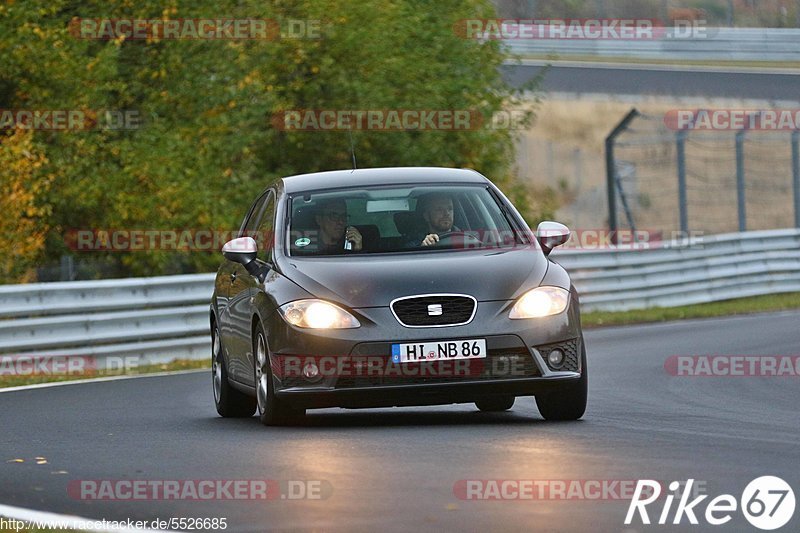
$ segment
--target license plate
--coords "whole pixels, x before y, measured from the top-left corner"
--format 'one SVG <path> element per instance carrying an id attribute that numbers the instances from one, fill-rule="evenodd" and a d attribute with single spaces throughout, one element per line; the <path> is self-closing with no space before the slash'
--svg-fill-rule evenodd
<path id="1" fill-rule="evenodd" d="M 486 339 L 471 339 L 469 340 L 447 341 L 407 344 L 392 344 L 392 363 L 401 363 L 431 361 L 487 358 Z"/>

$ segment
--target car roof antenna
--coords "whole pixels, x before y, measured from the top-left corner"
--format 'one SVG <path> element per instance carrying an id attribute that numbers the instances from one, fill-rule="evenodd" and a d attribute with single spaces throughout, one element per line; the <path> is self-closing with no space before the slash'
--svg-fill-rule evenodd
<path id="1" fill-rule="evenodd" d="M 356 158 L 353 141 L 352 130 L 351 128 L 348 128 L 349 139 L 350 143 L 350 147 L 353 165 L 353 170 L 357 170 L 357 165 Z"/>

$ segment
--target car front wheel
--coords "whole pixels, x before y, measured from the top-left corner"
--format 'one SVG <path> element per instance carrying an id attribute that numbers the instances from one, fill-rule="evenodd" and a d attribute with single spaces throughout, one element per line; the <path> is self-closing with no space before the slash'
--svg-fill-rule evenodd
<path id="1" fill-rule="evenodd" d="M 250 417 L 254 414 L 256 407 L 254 398 L 235 389 L 229 384 L 225 359 L 222 350 L 218 327 L 214 324 L 212 332 L 212 383 L 216 410 L 221 417 Z"/>
<path id="2" fill-rule="evenodd" d="M 579 420 L 584 414 L 587 406 L 588 386 L 588 374 L 585 349 L 582 343 L 582 371 L 580 379 L 576 382 L 560 388 L 556 391 L 536 396 L 536 401 L 540 414 L 548 421 L 558 421 Z"/>
<path id="3" fill-rule="evenodd" d="M 273 378 L 269 360 L 265 336 L 260 325 L 257 329 L 254 345 L 255 353 L 254 359 L 257 407 L 258 416 L 263 424 L 269 426 L 285 425 L 297 421 L 305 415 L 305 409 L 292 409 L 275 396 Z"/>

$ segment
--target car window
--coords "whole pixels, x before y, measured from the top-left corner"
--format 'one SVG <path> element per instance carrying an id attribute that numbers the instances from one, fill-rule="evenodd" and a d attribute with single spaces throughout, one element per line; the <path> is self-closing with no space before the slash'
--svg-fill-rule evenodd
<path id="1" fill-rule="evenodd" d="M 497 199 L 484 185 L 464 185 L 446 186 L 421 185 L 413 187 L 381 187 L 299 193 L 291 197 L 289 244 L 290 254 L 308 256 L 407 252 L 426 253 L 444 250 L 476 249 L 515 245 L 519 240 Z M 355 228 L 361 239 L 361 249 L 355 240 L 348 246 L 345 236 L 350 228 Z M 436 234 L 438 240 L 432 245 L 424 243 L 426 236 Z"/>
<path id="2" fill-rule="evenodd" d="M 271 189 L 263 194 L 254 202 L 244 220 L 240 232 L 240 236 L 245 236 L 254 234 L 258 227 L 272 194 Z"/>
<path id="3" fill-rule="evenodd" d="M 255 238 L 258 244 L 258 258 L 271 263 L 274 239 L 274 229 L 275 207 L 274 195 L 271 191 L 268 195 L 261 214 L 261 219 L 257 226 L 254 238 Z"/>

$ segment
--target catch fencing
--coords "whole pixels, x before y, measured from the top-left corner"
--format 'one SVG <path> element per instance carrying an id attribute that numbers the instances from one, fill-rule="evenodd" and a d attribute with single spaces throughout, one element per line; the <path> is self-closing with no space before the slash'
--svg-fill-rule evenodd
<path id="1" fill-rule="evenodd" d="M 705 235 L 793 227 L 800 227 L 800 131 L 748 129 L 749 124 L 763 125 L 772 114 L 784 112 L 778 116 L 800 117 L 800 111 L 789 110 L 677 109 L 660 116 L 642 114 L 633 109 L 607 137 L 606 146 L 608 224 L 611 229 L 639 229 L 664 232 L 701 232 Z M 707 116 L 719 121 L 723 117 L 742 117 L 743 128 L 701 129 L 696 120 L 706 121 Z"/>

